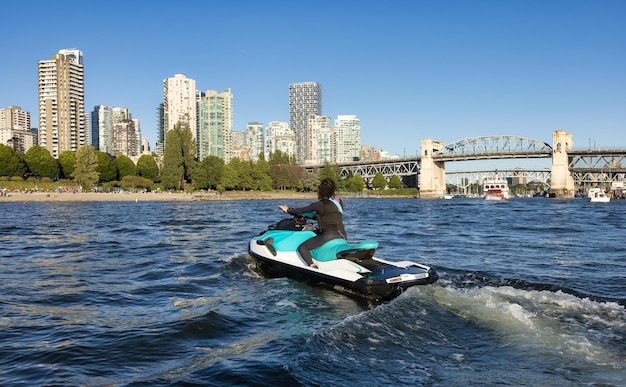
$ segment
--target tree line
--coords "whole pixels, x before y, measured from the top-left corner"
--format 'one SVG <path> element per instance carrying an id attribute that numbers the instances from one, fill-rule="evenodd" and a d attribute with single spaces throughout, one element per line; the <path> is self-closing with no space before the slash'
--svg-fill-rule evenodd
<path id="1" fill-rule="evenodd" d="M 359 174 L 342 179 L 338 166 L 328 164 L 315 173 L 296 165 L 295 158 L 278 150 L 270 154 L 267 161 L 263 152 L 259 156 L 259 160 L 255 162 L 233 158 L 228 163 L 216 156 L 209 156 L 201 160 L 196 159 L 196 144 L 189 127 L 178 124 L 167 133 L 163 158 L 159 158 L 154 154 L 140 156 L 136 165 L 129 157 L 122 155 L 114 157 L 89 145 L 82 146 L 76 151 L 63 151 L 56 160 L 45 147 L 33 146 L 23 153 L 0 143 L 0 178 L 16 181 L 20 180 L 53 181 L 64 179 L 72 181 L 84 190 L 121 188 L 129 190 L 153 190 L 157 189 L 185 191 L 208 190 L 258 190 L 263 191 L 282 190 L 315 191 L 321 179 L 329 177 L 337 181 L 339 189 L 351 192 L 362 192 L 366 187 L 365 181 Z M 370 189 L 402 188 L 402 181 L 395 174 L 388 183 L 380 173 L 374 177 Z"/>

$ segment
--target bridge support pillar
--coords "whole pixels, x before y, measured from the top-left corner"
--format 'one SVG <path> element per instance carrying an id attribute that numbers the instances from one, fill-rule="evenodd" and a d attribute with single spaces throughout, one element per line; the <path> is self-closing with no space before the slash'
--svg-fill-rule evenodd
<path id="1" fill-rule="evenodd" d="M 443 162 L 436 162 L 433 158 L 433 153 L 442 149 L 444 145 L 443 142 L 437 141 L 430 139 L 423 139 L 421 142 L 421 165 L 419 171 L 419 198 L 430 199 L 443 198 L 446 192 L 445 171 L 445 167 Z"/>
<path id="2" fill-rule="evenodd" d="M 563 130 L 558 130 L 553 132 L 553 152 L 552 159 L 550 193 L 558 198 L 573 198 L 575 193 L 575 186 L 573 177 L 569 169 L 569 161 L 568 150 L 571 150 L 573 145 L 572 135 Z"/>

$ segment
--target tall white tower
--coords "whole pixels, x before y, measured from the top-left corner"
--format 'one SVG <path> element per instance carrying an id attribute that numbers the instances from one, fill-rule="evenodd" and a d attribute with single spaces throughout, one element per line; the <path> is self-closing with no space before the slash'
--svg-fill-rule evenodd
<path id="1" fill-rule="evenodd" d="M 332 135 L 332 126 L 330 117 L 309 114 L 307 124 L 307 147 L 306 158 L 304 161 L 304 165 L 320 165 L 332 162 L 331 158 L 333 147 L 331 139 Z"/>
<path id="2" fill-rule="evenodd" d="M 342 163 L 354 161 L 358 159 L 360 153 L 361 143 L 361 135 L 360 120 L 354 115 L 339 115 L 335 122 L 333 133 L 334 153 L 333 158 L 335 162 Z"/>
<path id="3" fill-rule="evenodd" d="M 182 127 L 189 127 L 192 134 L 192 138 L 197 139 L 196 114 L 196 82 L 182 74 L 176 74 L 173 78 L 163 80 L 164 88 L 163 120 L 164 124 L 164 141 L 167 137 L 167 132 L 173 129 L 175 125 L 180 123 Z"/>

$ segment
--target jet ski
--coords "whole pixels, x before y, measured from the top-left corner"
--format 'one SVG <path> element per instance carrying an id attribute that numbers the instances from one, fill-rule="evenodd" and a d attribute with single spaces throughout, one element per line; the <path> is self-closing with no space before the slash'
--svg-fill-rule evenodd
<path id="1" fill-rule="evenodd" d="M 438 279 L 438 275 L 434 269 L 421 264 L 409 261 L 393 262 L 373 256 L 379 247 L 378 241 L 367 240 L 357 243 L 349 243 L 343 238 L 334 239 L 311 251 L 314 262 L 319 268 L 309 267 L 297 251 L 299 245 L 317 234 L 317 228 L 309 222 L 315 215 L 310 213 L 297 215 L 292 218 L 284 219 L 266 229 L 250 241 L 248 252 L 257 261 L 259 269 L 271 277 L 286 277 L 314 284 L 324 285 L 375 300 L 389 300 L 396 297 L 409 287 L 435 283 Z"/>

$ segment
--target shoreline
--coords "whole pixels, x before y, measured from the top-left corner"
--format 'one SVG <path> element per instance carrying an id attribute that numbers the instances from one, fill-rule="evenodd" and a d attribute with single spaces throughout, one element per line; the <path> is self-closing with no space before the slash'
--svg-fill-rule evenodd
<path id="1" fill-rule="evenodd" d="M 260 200 L 283 199 L 287 200 L 296 199 L 316 199 L 316 193 L 283 192 L 237 191 L 228 191 L 221 193 L 213 191 L 211 192 L 187 193 L 154 192 L 136 193 L 129 192 L 119 193 L 85 192 L 8 192 L 8 196 L 0 196 L 0 203 L 7 202 L 19 202 L 23 203 L 34 202 L 127 202 L 174 201 L 178 202 L 185 201 L 208 201 L 241 200 Z"/>

